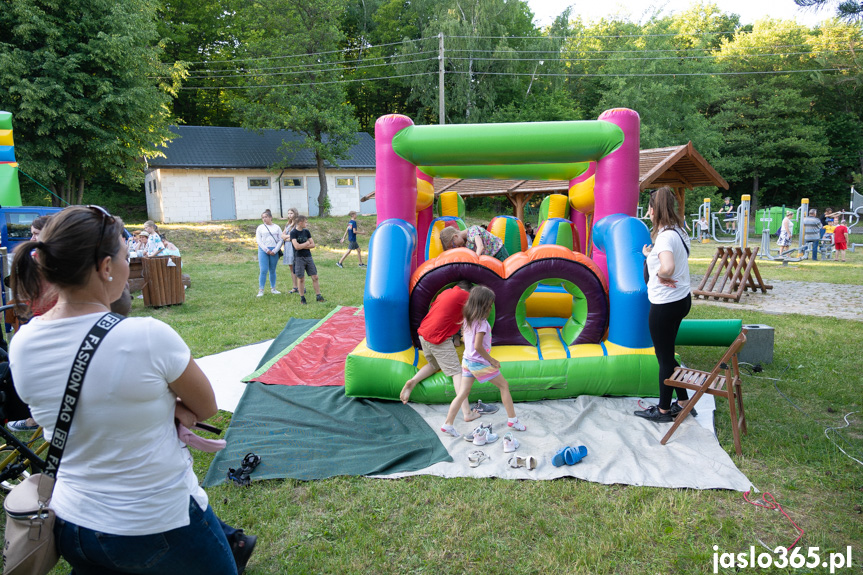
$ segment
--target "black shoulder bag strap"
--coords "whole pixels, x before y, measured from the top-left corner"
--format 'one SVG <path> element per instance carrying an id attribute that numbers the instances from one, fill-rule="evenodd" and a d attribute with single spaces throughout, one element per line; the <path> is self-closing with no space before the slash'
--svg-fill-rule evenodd
<path id="1" fill-rule="evenodd" d="M 680 238 L 688 257 L 690 254 L 690 250 L 686 243 L 686 242 L 679 228 L 673 228 L 674 230 Z"/>
<path id="2" fill-rule="evenodd" d="M 125 317 L 112 312 L 103 315 L 88 332 L 76 354 L 71 370 L 46 458 L 46 464 L 43 474 L 55 479 L 80 395 L 81 385 L 93 356 L 105 337 Z"/>
<path id="3" fill-rule="evenodd" d="M 671 228 L 676 232 L 680 238 L 686 251 L 688 258 L 690 254 L 689 248 L 686 243 L 686 242 L 680 232 L 679 228 Z M 645 258 L 643 265 L 643 278 L 646 285 L 649 281 L 649 275 Z M 667 227 L 663 232 L 667 231 Z"/>

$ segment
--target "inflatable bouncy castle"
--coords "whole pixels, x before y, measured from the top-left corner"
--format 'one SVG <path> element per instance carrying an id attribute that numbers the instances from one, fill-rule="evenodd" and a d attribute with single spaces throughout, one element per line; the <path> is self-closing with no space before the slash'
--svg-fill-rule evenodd
<path id="1" fill-rule="evenodd" d="M 579 395 L 653 396 L 657 393 L 658 368 L 647 326 L 649 305 L 642 273 L 642 246 L 651 243 L 647 227 L 635 217 L 638 198 L 639 115 L 630 109 L 615 109 L 604 112 L 597 121 L 464 125 L 415 126 L 406 116 L 390 115 L 378 119 L 375 132 L 377 166 L 376 201 L 379 222 L 370 240 L 364 300 L 365 338 L 345 360 L 346 395 L 397 400 L 403 385 L 425 362 L 415 332 L 437 294 L 463 280 L 488 285 L 497 295 L 491 319 L 494 357 L 501 362 L 501 370 L 516 401 L 571 397 Z M 510 255 L 504 262 L 460 248 L 443 252 L 438 237 L 444 226 L 464 227 L 464 204 L 455 194 L 441 194 L 435 218 L 433 177 L 569 180 L 569 194 L 548 197 L 540 211 L 541 221 L 533 245 L 528 247 L 521 222 L 507 215 L 493 219 L 488 229 L 503 239 Z M 439 371 L 415 387 L 410 400 L 422 403 L 447 403 L 456 395 L 451 379 Z M 493 384 L 474 383 L 470 399 L 496 400 L 499 396 Z M 734 337 L 739 331 L 739 320 L 722 334 L 711 328 L 718 338 Z M 679 341 L 700 331 L 695 324 L 682 328 Z"/>

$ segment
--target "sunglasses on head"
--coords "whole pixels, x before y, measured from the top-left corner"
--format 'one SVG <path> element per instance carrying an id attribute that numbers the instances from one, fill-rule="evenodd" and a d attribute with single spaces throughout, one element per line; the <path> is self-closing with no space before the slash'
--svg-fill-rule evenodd
<path id="1" fill-rule="evenodd" d="M 106 226 L 109 223 L 113 224 L 116 220 L 109 212 L 100 206 L 96 205 L 87 205 L 86 207 L 101 215 L 102 219 L 102 223 L 100 231 L 99 239 L 97 243 L 94 255 L 97 266 L 99 261 L 99 253 L 104 237 Z"/>

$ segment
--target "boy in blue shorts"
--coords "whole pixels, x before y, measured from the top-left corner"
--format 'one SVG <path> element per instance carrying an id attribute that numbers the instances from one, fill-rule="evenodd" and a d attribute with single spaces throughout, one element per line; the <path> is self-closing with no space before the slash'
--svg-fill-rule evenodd
<path id="1" fill-rule="evenodd" d="M 344 260 L 348 257 L 352 250 L 356 250 L 357 252 L 359 263 L 359 267 L 366 267 L 362 260 L 361 250 L 357 241 L 358 228 L 355 220 L 356 214 L 355 210 L 349 213 L 350 220 L 347 226 L 345 233 L 340 243 L 344 243 L 345 239 L 347 238 L 349 242 L 349 249 L 336 264 L 342 269 Z"/>
<path id="2" fill-rule="evenodd" d="M 305 277 L 306 271 L 310 275 L 316 295 L 316 299 L 319 303 L 325 301 L 321 294 L 316 266 L 313 260 L 310 250 L 316 247 L 311 235 L 310 231 L 306 229 L 307 217 L 302 215 L 298 215 L 295 223 L 296 227 L 290 233 L 289 237 L 295 249 L 294 272 L 297 277 L 298 289 L 301 296 L 301 304 L 307 304 L 305 296 Z"/>

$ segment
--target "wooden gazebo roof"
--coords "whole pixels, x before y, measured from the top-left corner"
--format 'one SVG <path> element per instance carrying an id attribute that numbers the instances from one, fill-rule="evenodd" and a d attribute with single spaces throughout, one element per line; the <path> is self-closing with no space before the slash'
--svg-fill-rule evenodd
<path id="1" fill-rule="evenodd" d="M 691 141 L 685 145 L 661 148 L 641 150 L 639 157 L 639 190 L 654 189 L 666 186 L 676 189 L 691 188 L 703 186 L 715 186 L 728 189 L 729 185 L 694 147 Z"/>
<path id="2" fill-rule="evenodd" d="M 641 150 L 639 157 L 639 187 L 641 191 L 667 186 L 674 189 L 683 211 L 683 190 L 701 186 L 715 186 L 728 189 L 729 185 L 704 158 L 695 150 L 691 141 L 684 145 Z M 464 197 L 494 196 L 505 195 L 514 206 L 518 218 L 523 219 L 523 211 L 525 203 L 535 194 L 568 193 L 569 182 L 564 180 L 506 180 L 434 178 L 435 195 L 448 191 L 455 191 Z M 361 202 L 373 197 L 373 193 L 361 198 Z"/>

